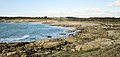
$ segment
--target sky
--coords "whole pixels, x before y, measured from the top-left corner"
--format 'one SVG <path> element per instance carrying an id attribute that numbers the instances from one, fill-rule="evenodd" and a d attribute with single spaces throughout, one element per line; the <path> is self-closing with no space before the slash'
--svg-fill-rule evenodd
<path id="1" fill-rule="evenodd" d="M 0 0 L 0 16 L 33 16 L 40 17 L 44 16 L 55 17 L 64 17 L 68 16 L 79 17 L 120 17 L 120 0 Z"/>

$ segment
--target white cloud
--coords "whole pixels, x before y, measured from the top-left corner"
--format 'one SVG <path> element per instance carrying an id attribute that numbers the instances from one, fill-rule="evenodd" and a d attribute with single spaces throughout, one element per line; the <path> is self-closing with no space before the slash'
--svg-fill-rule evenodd
<path id="1" fill-rule="evenodd" d="M 101 13 L 102 11 L 102 9 L 98 8 L 87 8 L 86 11 L 88 13 Z"/>
<path id="2" fill-rule="evenodd" d="M 87 8 L 83 11 L 77 9 L 75 10 L 68 10 L 64 11 L 52 10 L 48 11 L 43 15 L 51 16 L 52 17 L 56 16 L 57 17 L 61 17 L 59 16 L 64 17 L 69 16 L 82 17 L 82 16 L 87 17 L 103 17 L 101 16 L 106 17 L 120 16 L 120 10 L 116 10 L 108 9 L 104 8 L 106 9 L 96 8 Z"/>
<path id="3" fill-rule="evenodd" d="M 119 16 L 120 16 L 120 10 L 117 10 L 116 8 L 116 10 L 111 7 L 120 7 L 120 0 L 112 0 L 114 1 L 109 4 L 110 7 L 107 7 L 107 5 L 105 5 L 106 7 L 105 8 L 93 7 L 85 8 L 84 10 L 78 9 L 76 9 L 72 10 L 74 9 L 60 11 L 58 10 L 50 10 L 45 13 L 45 15 L 50 16 L 77 16 L 75 17 L 88 16 L 86 17 L 90 16 L 89 17 L 93 16 L 97 17 L 98 15 L 98 17 L 102 16 L 106 17 L 104 16 L 111 17 L 116 16 L 114 17 Z"/>
<path id="4" fill-rule="evenodd" d="M 120 7 L 120 0 L 116 0 L 112 2 L 107 6 L 114 7 Z"/>
<path id="5" fill-rule="evenodd" d="M 47 11 L 46 14 L 46 15 L 51 16 L 61 15 L 63 13 L 56 10 L 49 10 L 51 11 Z"/>
<path id="6" fill-rule="evenodd" d="M 120 10 L 110 10 L 104 13 L 108 14 L 106 15 L 109 15 L 120 16 Z"/>
<path id="7" fill-rule="evenodd" d="M 116 17 L 116 16 L 120 17 L 120 10 L 115 9 L 117 10 L 113 9 L 109 8 L 110 9 L 104 8 L 105 9 L 101 8 L 97 8 L 96 7 L 92 8 L 87 8 L 83 10 L 77 9 L 63 10 L 64 11 L 57 10 L 53 10 L 43 11 L 45 12 L 41 14 L 41 12 L 39 16 L 43 16 L 56 17 L 64 17 L 68 16 L 79 17 Z M 11 15 L 13 16 L 25 16 L 23 15 Z M 38 16 L 36 15 L 31 15 L 32 16 Z M 9 15 L 7 15 L 7 16 L 11 16 Z M 6 15 L 5 15 L 5 16 L 6 16 Z M 30 15 L 29 15 L 29 16 L 30 16 Z"/>
<path id="8" fill-rule="evenodd" d="M 87 8 L 83 11 L 77 9 L 75 10 L 76 9 L 72 10 L 61 11 L 57 10 L 50 10 L 45 13 L 45 15 L 50 16 L 95 16 L 93 15 L 97 16 L 101 15 L 103 11 L 102 9 L 98 8 Z"/>
<path id="9" fill-rule="evenodd" d="M 72 9 L 68 10 L 62 10 L 64 11 L 56 10 L 49 10 L 44 13 L 44 15 L 51 16 L 79 16 L 79 15 L 84 13 L 86 11 L 82 11 L 77 9 L 75 10 L 76 9 Z"/>

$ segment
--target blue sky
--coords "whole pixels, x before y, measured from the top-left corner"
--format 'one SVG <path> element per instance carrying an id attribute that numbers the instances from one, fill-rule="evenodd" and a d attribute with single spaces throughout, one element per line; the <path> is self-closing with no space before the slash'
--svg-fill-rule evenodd
<path id="1" fill-rule="evenodd" d="M 79 17 L 84 16 L 82 17 L 95 16 L 120 16 L 120 0 L 0 0 L 0 16 L 53 16 L 51 17 L 57 16 L 55 17 L 59 16 L 57 17 L 64 16 L 72 16 Z"/>

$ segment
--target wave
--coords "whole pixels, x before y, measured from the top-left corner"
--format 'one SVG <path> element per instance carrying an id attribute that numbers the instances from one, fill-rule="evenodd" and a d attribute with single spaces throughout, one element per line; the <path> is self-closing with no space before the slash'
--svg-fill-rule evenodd
<path id="1" fill-rule="evenodd" d="M 20 42 L 18 41 L 23 40 L 30 37 L 30 35 L 24 35 L 23 37 L 19 38 L 0 38 L 0 43 L 4 43 L 15 42 Z"/>
<path id="2" fill-rule="evenodd" d="M 31 37 L 28 35 L 26 35 L 20 38 L 16 38 L 15 40 L 21 40 Z"/>

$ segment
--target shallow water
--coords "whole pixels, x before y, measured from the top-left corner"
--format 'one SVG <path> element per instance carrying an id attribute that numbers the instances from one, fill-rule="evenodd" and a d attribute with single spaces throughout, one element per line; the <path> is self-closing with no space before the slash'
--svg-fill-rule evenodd
<path id="1" fill-rule="evenodd" d="M 30 42 L 38 40 L 44 40 L 58 38 L 63 38 L 67 37 L 67 33 L 64 31 L 69 30 L 72 28 L 68 27 L 67 28 L 65 27 L 52 26 L 45 24 L 39 24 L 25 23 L 10 23 L 0 22 L 0 43 L 7 42 Z M 60 33 L 66 33 L 66 35 L 60 35 Z M 46 37 L 48 36 L 53 36 L 50 38 Z"/>

